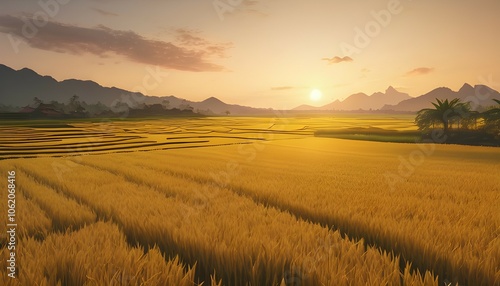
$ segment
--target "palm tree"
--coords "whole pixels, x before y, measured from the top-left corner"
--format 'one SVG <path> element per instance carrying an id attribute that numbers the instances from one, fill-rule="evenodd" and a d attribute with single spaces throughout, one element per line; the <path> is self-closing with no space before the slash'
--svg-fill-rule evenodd
<path id="1" fill-rule="evenodd" d="M 469 117 L 464 119 L 462 123 L 462 126 L 467 129 L 471 126 L 473 125 L 474 129 L 478 129 L 477 125 L 478 119 L 482 118 L 481 117 L 481 113 L 477 111 L 469 111 Z"/>
<path id="2" fill-rule="evenodd" d="M 495 107 L 486 111 L 482 114 L 484 118 L 487 123 L 490 122 L 500 121 L 500 109 L 499 107 Z M 500 100 L 493 99 L 494 101 L 500 105 Z"/>
<path id="3" fill-rule="evenodd" d="M 481 114 L 484 119 L 485 125 L 485 129 L 496 134 L 496 136 L 500 135 L 500 108 L 498 107 L 494 107 L 486 111 Z M 500 100 L 493 99 L 494 101 L 500 105 Z"/>
<path id="4" fill-rule="evenodd" d="M 450 101 L 446 100 L 442 101 L 436 98 L 437 103 L 431 103 L 436 108 L 428 108 L 420 110 L 417 114 L 415 121 L 420 130 L 425 130 L 430 128 L 434 128 L 434 124 L 441 124 L 445 133 L 447 133 L 451 122 L 457 121 L 457 123 L 462 119 L 467 117 L 470 112 L 470 105 L 460 102 L 460 99 L 456 98 Z"/>

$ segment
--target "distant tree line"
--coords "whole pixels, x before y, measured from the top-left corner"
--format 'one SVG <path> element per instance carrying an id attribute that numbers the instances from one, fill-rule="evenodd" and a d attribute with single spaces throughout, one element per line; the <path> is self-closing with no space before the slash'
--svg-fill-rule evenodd
<path id="1" fill-rule="evenodd" d="M 169 101 L 165 99 L 161 104 L 148 104 L 132 101 L 128 102 L 124 100 L 119 100 L 108 106 L 100 102 L 94 104 L 90 104 L 80 100 L 79 96 L 73 95 L 66 103 L 62 103 L 55 100 L 49 102 L 45 102 L 38 97 L 34 97 L 32 103 L 21 108 L 16 108 L 0 104 L 0 113 L 4 115 L 11 114 L 13 119 L 26 118 L 77 118 L 100 117 L 114 118 L 164 116 L 194 116 L 198 114 L 186 101 L 177 108 L 169 108 Z M 4 118 L 9 118 L 9 116 L 4 116 Z"/>
<path id="2" fill-rule="evenodd" d="M 80 101 L 79 95 L 74 95 L 70 97 L 67 103 L 61 103 L 55 100 L 53 100 L 47 103 L 37 97 L 34 97 L 33 102 L 29 105 L 22 108 L 20 112 L 26 112 L 26 113 L 39 111 L 40 113 L 44 113 L 52 112 L 49 114 L 61 114 L 65 117 L 77 117 L 82 118 L 95 116 L 109 109 L 110 108 L 100 102 L 93 104 L 88 104 L 84 101 Z"/>

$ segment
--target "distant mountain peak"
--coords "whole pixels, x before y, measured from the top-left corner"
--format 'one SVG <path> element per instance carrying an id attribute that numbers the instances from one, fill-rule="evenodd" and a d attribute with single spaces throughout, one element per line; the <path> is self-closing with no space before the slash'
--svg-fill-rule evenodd
<path id="1" fill-rule="evenodd" d="M 427 93 L 428 94 L 434 93 L 437 92 L 444 92 L 442 91 L 449 92 L 453 92 L 453 90 L 451 88 L 442 86 L 443 87 L 438 87 L 434 89 Z"/>
<path id="2" fill-rule="evenodd" d="M 349 100 L 358 99 L 364 99 L 369 97 L 370 96 L 365 93 L 361 92 L 357 93 L 351 95 L 347 98 L 345 98 L 347 99 L 343 101 L 345 101 L 351 99 Z"/>
<path id="3" fill-rule="evenodd" d="M 458 92 L 460 93 L 467 92 L 472 92 L 474 91 L 474 87 L 467 83 L 465 83 L 460 89 Z"/>
<path id="4" fill-rule="evenodd" d="M 400 92 L 396 90 L 393 86 L 389 86 L 386 90 L 385 92 L 386 94 L 393 93 L 397 93 L 395 92 L 399 93 Z"/>
<path id="5" fill-rule="evenodd" d="M 217 98 L 212 96 L 213 97 L 210 97 L 202 101 L 204 103 L 212 103 L 210 104 L 220 103 L 224 104 L 224 102 L 223 102 Z"/>
<path id="6" fill-rule="evenodd" d="M 19 72 L 25 74 L 34 75 L 39 76 L 39 74 L 34 71 L 30 69 L 25 67 L 25 68 L 20 69 Z"/>
<path id="7" fill-rule="evenodd" d="M 296 107 L 291 110 L 300 111 L 304 111 L 319 110 L 322 108 L 318 107 L 317 107 L 305 104 L 303 104 L 301 105 Z"/>

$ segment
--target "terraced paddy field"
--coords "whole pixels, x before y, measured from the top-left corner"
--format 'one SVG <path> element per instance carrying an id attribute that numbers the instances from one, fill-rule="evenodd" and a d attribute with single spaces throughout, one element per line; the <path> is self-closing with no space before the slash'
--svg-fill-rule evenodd
<path id="1" fill-rule="evenodd" d="M 351 133 L 352 128 L 364 128 L 374 126 L 391 130 L 416 130 L 410 116 L 388 117 L 347 115 L 341 117 L 291 118 L 285 117 L 281 114 L 271 118 L 204 118 L 149 120 L 124 120 L 88 122 L 89 121 L 66 122 L 52 121 L 6 122 L 0 126 L 0 159 L 35 157 L 44 156 L 57 156 L 81 154 L 100 154 L 113 152 L 144 151 L 200 147 L 249 143 L 260 141 L 264 141 L 310 137 L 317 131 L 328 131 L 332 129 Z"/>
<path id="2" fill-rule="evenodd" d="M 70 122 L 59 124 L 2 125 L 0 172 L 5 178 L 1 188 L 7 189 L 7 171 L 16 171 L 17 279 L 8 278 L 6 270 L 1 272 L 0 285 L 178 285 L 361 285 L 500 285 L 500 152 L 497 148 L 449 145 L 389 143 L 314 137 L 318 131 L 375 128 L 405 131 L 414 129 L 410 116 L 346 116 L 340 117 L 208 118 L 194 119 L 100 122 Z M 7 269 L 7 232 L 1 231 L 1 269 Z M 2 191 L 0 201 L 7 203 L 7 193 Z"/>

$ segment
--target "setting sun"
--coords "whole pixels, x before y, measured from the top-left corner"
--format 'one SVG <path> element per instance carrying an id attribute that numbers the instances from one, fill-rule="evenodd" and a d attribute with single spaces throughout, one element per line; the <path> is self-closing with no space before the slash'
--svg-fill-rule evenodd
<path id="1" fill-rule="evenodd" d="M 313 101 L 317 101 L 321 100 L 322 96 L 322 94 L 321 90 L 317 89 L 313 89 L 310 94 L 310 99 Z"/>

